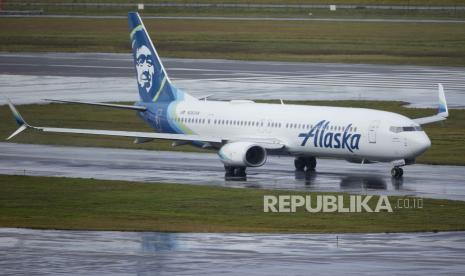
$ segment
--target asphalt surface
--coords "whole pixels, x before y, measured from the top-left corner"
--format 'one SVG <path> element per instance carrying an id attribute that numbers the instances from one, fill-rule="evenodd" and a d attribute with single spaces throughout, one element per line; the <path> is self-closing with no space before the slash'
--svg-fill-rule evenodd
<path id="1" fill-rule="evenodd" d="M 58 274 L 87 275 L 358 275 L 462 275 L 465 268 L 465 236 L 463 232 L 394 234 L 297 234 L 293 235 L 265 234 L 176 233 L 77 231 L 53 231 L 4 228 L 0 228 L 0 265 L 3 275 L 54 275 Z"/>
<path id="2" fill-rule="evenodd" d="M 394 100 L 410 102 L 414 107 L 437 107 L 437 82 L 444 85 L 449 106 L 459 108 L 465 107 L 465 68 L 449 67 L 403 66 L 351 64 L 300 63 L 280 62 L 255 62 L 197 59 L 162 59 L 175 86 L 198 97 L 212 94 L 211 99 L 272 99 L 299 100 Z M 0 96 L 9 96 L 17 104 L 42 102 L 47 98 L 73 100 L 104 101 L 137 101 L 135 72 L 130 54 L 55 53 L 54 54 L 0 53 Z M 0 104 L 5 104 L 4 98 L 0 97 Z"/>
<path id="3" fill-rule="evenodd" d="M 71 177 L 152 182 L 182 183 L 196 185 L 210 185 L 228 187 L 297 190 L 302 191 L 345 192 L 363 194 L 400 195 L 461 200 L 465 200 L 465 168 L 458 166 L 443 166 L 415 165 L 404 167 L 404 178 L 398 181 L 390 177 L 390 164 L 367 164 L 363 166 L 339 160 L 318 160 L 317 171 L 313 173 L 294 172 L 293 157 L 282 157 L 270 156 L 266 164 L 259 168 L 249 168 L 247 180 L 225 179 L 223 166 L 216 154 L 208 154 L 119 149 L 71 147 L 0 143 L 0 174 Z"/>
<path id="4" fill-rule="evenodd" d="M 309 275 L 333 274 L 348 275 L 382 275 L 405 274 L 415 275 L 462 274 L 465 268 L 465 240 L 463 232 L 430 234 L 418 234 L 271 235 L 251 234 L 194 234 L 69 231 L 46 231 L 19 229 L 0 229 L 0 269 L 2 275 L 35 274 L 126 275 L 130 274 L 217 275 Z M 247 187 L 312 191 L 341 191 L 353 193 L 413 196 L 465 200 L 464 167 L 415 165 L 406 167 L 404 179 L 399 180 L 390 179 L 388 164 L 371 164 L 362 166 L 335 160 L 319 160 L 316 174 L 294 173 L 292 157 L 271 157 L 263 168 L 249 169 L 247 181 L 225 180 L 222 166 L 215 154 L 181 153 L 115 149 L 68 147 L 0 143 L 0 174 L 56 176 L 130 180 L 148 182 L 170 182 L 243 188 Z M 261 98 L 266 99 L 358 99 L 399 100 L 411 102 L 415 106 L 436 106 L 436 83 L 441 81 L 445 85 L 449 106 L 465 107 L 465 72 L 464 68 L 303 63 L 248 62 L 212 60 L 164 59 L 168 72 L 178 87 L 197 96 L 213 94 L 212 98 L 223 99 Z M 101 101 L 133 101 L 137 99 L 136 84 L 130 54 L 16 54 L 0 53 L 0 96 L 9 96 L 16 103 L 42 103 L 44 98 Z M 4 98 L 0 97 L 0 104 L 5 104 Z"/>

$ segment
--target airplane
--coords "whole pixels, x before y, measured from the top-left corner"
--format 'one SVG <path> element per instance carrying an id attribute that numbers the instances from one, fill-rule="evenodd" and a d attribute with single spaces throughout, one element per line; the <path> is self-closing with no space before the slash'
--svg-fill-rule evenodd
<path id="1" fill-rule="evenodd" d="M 138 13 L 130 12 L 128 18 L 130 37 L 140 100 L 133 105 L 124 105 L 103 103 L 50 100 L 56 102 L 86 104 L 104 107 L 125 109 L 135 111 L 142 120 L 155 130 L 152 132 L 142 132 L 44 127 L 30 126 L 8 99 L 8 103 L 19 128 L 6 139 L 11 139 L 26 129 L 32 129 L 45 132 L 116 136 L 135 138 L 135 143 L 143 143 L 158 139 L 174 140 L 173 146 L 187 144 L 216 150 L 220 160 L 224 165 L 226 177 L 246 177 L 246 167 L 259 167 L 265 164 L 269 154 L 291 155 L 295 157 L 294 166 L 297 171 L 314 171 L 317 163 L 316 158 L 337 158 L 361 164 L 377 162 L 390 162 L 392 165 L 391 176 L 400 179 L 403 175 L 403 166 L 415 163 L 415 158 L 425 152 L 431 145 L 431 141 L 422 129 L 421 125 L 446 120 L 448 112 L 443 86 L 438 83 L 439 109 L 436 115 L 415 119 L 411 119 L 396 113 L 364 108 L 348 108 L 324 106 L 309 106 L 285 104 L 275 104 L 257 103 L 247 100 L 215 101 L 204 98 L 196 98 L 176 88 L 169 77 Z"/>

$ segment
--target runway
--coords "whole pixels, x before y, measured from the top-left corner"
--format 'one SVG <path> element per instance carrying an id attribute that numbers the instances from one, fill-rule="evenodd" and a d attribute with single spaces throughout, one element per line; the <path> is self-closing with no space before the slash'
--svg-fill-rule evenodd
<path id="1" fill-rule="evenodd" d="M 237 99 L 329 100 L 392 100 L 410 102 L 415 107 L 437 107 L 437 83 L 442 83 L 445 87 L 449 106 L 453 108 L 465 108 L 465 68 L 445 67 L 345 64 L 271 62 L 194 59 L 163 59 L 164 64 L 175 85 L 185 91 L 199 97 L 212 94 L 211 98 L 224 100 Z M 135 72 L 130 54 L 62 53 L 14 53 L 0 53 L 0 94 L 8 96 L 16 103 L 21 104 L 42 102 L 46 98 L 73 100 L 102 101 L 137 101 Z M 5 104 L 4 98 L 0 97 L 0 104 Z"/>
<path id="2" fill-rule="evenodd" d="M 71 274 L 76 275 L 242 275 L 413 275 L 461 275 L 465 269 L 465 236 L 463 232 L 394 234 L 297 234 L 293 235 L 267 234 L 176 233 L 76 231 L 31 230 L 27 229 L 0 228 L 0 265 L 3 275 L 16 275 L 20 274 L 39 275 Z"/>
<path id="3" fill-rule="evenodd" d="M 223 166 L 216 154 L 208 154 L 101 148 L 93 148 L 35 145 L 7 143 L 0 143 L 0 173 L 4 174 L 87 178 L 152 182 L 182 183 L 196 185 L 209 185 L 240 188 L 253 188 L 329 192 L 346 192 L 356 194 L 402 195 L 459 200 L 465 201 L 465 169 L 460 166 L 443 166 L 415 165 L 406 167 L 403 180 L 395 180 L 390 177 L 390 164 L 369 164 L 362 166 L 344 161 L 318 159 L 317 173 L 295 173 L 292 157 L 270 157 L 263 167 L 248 169 L 247 181 L 237 181 L 225 180 Z"/>
<path id="4" fill-rule="evenodd" d="M 169 182 L 218 185 L 232 187 L 258 187 L 262 188 L 325 191 L 344 191 L 358 193 L 382 193 L 465 200 L 464 167 L 415 165 L 406 167 L 404 181 L 394 181 L 389 177 L 390 164 L 367 165 L 363 167 L 343 161 L 327 160 L 319 161 L 317 174 L 303 175 L 293 173 L 292 158 L 272 157 L 264 168 L 250 169 L 247 182 L 232 182 L 224 180 L 222 166 L 216 155 L 185 153 L 38 146 L 0 143 L 0 173 L 77 177 L 91 177 L 99 179 L 116 179 L 155 182 Z M 464 107 L 465 99 L 465 68 L 344 64 L 269 62 L 252 62 L 219 60 L 165 59 L 165 65 L 177 86 L 197 96 L 202 96 L 213 93 L 212 98 L 227 99 L 249 98 L 272 99 L 344 99 L 399 100 L 412 102 L 414 106 L 437 106 L 435 82 L 442 82 L 446 88 L 449 106 Z M 9 97 L 16 103 L 37 103 L 46 98 L 97 101 L 137 101 L 136 82 L 130 54 L 66 53 L 18 53 L 0 53 L 0 93 Z M 0 97 L 0 104 L 6 102 Z"/>

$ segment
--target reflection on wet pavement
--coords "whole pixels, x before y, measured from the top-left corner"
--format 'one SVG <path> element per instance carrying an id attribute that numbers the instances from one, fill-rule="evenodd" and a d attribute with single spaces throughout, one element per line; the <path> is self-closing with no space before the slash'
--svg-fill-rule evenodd
<path id="1" fill-rule="evenodd" d="M 341 192 L 364 194 L 403 195 L 460 200 L 465 200 L 465 168 L 460 166 L 444 166 L 414 165 L 405 167 L 405 173 L 402 179 L 392 179 L 390 175 L 390 164 L 367 164 L 362 166 L 344 161 L 319 159 L 316 172 L 295 172 L 293 165 L 293 158 L 271 156 L 263 167 L 249 169 L 246 181 L 240 179 L 228 180 L 224 179 L 224 169 L 216 154 L 208 154 L 118 149 L 53 146 L 0 143 L 0 174 L 10 174 L 73 177 L 132 181 L 182 183 L 197 185 L 211 185 L 227 187 L 277 189 L 306 191 Z"/>
<path id="2" fill-rule="evenodd" d="M 463 232 L 391 234 L 237 234 L 203 233 L 114 232 L 96 231 L 61 231 L 0 228 L 0 264 L 2 275 L 17 274 L 35 275 L 40 274 L 107 275 L 165 275 L 319 275 L 323 274 L 340 275 L 392 275 L 401 274 L 417 275 L 462 274 L 465 268 L 465 236 Z"/>

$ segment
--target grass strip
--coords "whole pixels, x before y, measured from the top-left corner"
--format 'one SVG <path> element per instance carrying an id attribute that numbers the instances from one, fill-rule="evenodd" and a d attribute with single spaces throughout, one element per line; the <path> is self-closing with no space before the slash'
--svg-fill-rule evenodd
<path id="1" fill-rule="evenodd" d="M 383 212 L 375 213 L 310 213 L 300 208 L 296 213 L 263 213 L 263 195 L 310 195 L 315 197 L 317 193 L 311 193 L 254 189 L 241 189 L 161 183 L 152 183 L 148 184 L 132 182 L 61 178 L 17 176 L 0 176 L 0 227 L 22 227 L 44 229 L 73 229 L 186 232 L 252 232 L 281 233 L 404 232 L 417 231 L 452 231 L 465 229 L 465 202 L 433 199 L 423 199 L 423 208 L 395 209 L 398 200 L 406 200 L 402 197 L 388 197 L 393 209 L 392 213 Z M 348 194 L 326 193 L 325 195 L 344 195 L 348 205 Z M 378 202 L 370 200 L 370 208 Z"/>
<path id="2" fill-rule="evenodd" d="M 213 21 L 148 19 L 144 21 L 161 55 L 167 57 L 218 58 L 248 60 L 313 61 L 326 62 L 352 62 L 394 64 L 417 64 L 465 66 L 465 29 L 462 24 L 406 23 L 307 22 L 245 21 Z M 32 51 L 111 52 L 130 52 L 130 46 L 126 20 L 122 19 L 37 18 L 0 18 L 0 51 Z"/>

